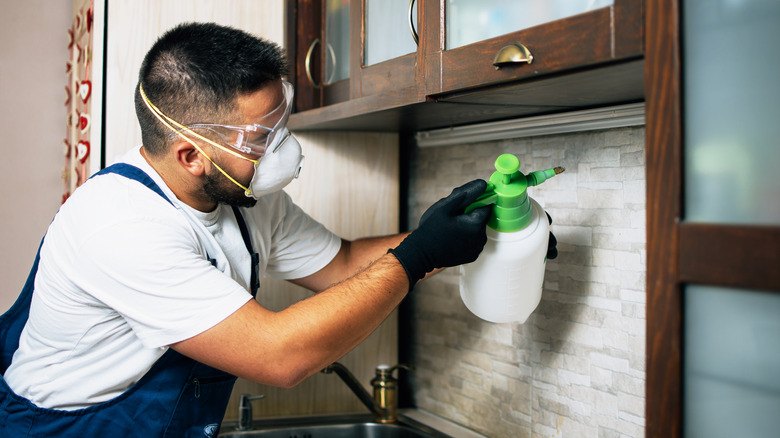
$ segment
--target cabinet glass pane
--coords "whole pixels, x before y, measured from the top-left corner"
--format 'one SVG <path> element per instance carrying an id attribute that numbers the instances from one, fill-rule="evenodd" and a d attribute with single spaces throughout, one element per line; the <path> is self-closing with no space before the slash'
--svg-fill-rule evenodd
<path id="1" fill-rule="evenodd" d="M 326 0 L 325 5 L 325 45 L 324 49 L 325 69 L 325 74 L 324 83 L 329 84 L 341 80 L 349 78 L 349 64 L 350 58 L 349 45 L 350 23 L 350 0 Z"/>
<path id="2" fill-rule="evenodd" d="M 685 198 L 685 216 L 687 221 L 747 224 L 780 224 L 780 115 L 780 87 L 777 82 L 780 63 L 776 47 L 780 37 L 780 3 L 776 0 L 684 0 L 683 5 L 683 47 Z"/>
<path id="3" fill-rule="evenodd" d="M 447 0 L 445 5 L 446 49 L 451 49 L 552 21 L 575 15 L 603 7 L 612 5 L 614 0 L 451 0 Z"/>
<path id="4" fill-rule="evenodd" d="M 780 327 L 780 293 L 759 292 L 702 286 L 688 286 L 684 293 L 683 425 L 685 438 L 777 437 L 780 429 Z"/>
<path id="5" fill-rule="evenodd" d="M 371 65 L 407 54 L 416 52 L 417 48 L 409 24 L 409 0 L 365 0 L 365 24 L 366 28 L 365 45 L 365 65 Z M 415 1 L 412 13 L 413 23 L 417 30 L 417 1 Z"/>

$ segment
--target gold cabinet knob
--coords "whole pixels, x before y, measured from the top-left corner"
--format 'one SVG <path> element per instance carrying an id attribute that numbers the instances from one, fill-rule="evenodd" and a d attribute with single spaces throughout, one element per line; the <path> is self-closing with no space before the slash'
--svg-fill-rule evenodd
<path id="1" fill-rule="evenodd" d="M 533 56 L 528 48 L 524 45 L 520 43 L 514 43 L 501 48 L 495 56 L 493 62 L 493 64 L 497 70 L 504 66 L 512 64 L 523 63 L 531 64 L 533 60 Z"/>

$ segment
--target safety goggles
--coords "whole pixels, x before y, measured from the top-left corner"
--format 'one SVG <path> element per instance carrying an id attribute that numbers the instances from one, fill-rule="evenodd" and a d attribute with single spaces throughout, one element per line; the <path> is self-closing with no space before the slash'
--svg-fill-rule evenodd
<path id="1" fill-rule="evenodd" d="M 291 111 L 294 92 L 293 87 L 288 81 L 282 81 L 284 98 L 278 107 L 252 124 L 244 125 L 232 125 L 205 123 L 197 123 L 184 126 L 169 135 L 172 137 L 183 132 L 191 132 L 203 136 L 214 138 L 223 144 L 241 152 L 260 157 L 268 151 L 273 151 L 281 145 L 286 138 L 285 129 Z"/>

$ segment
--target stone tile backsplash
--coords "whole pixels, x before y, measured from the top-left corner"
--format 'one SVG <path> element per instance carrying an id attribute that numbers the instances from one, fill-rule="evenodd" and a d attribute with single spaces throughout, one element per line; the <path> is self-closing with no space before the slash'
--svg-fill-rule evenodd
<path id="1" fill-rule="evenodd" d="M 458 269 L 450 269 L 417 285 L 407 305 L 412 316 L 410 355 L 416 367 L 411 378 L 416 405 L 492 437 L 644 437 L 645 331 L 645 210 L 644 127 L 632 127 L 607 130 L 429 148 L 416 148 L 412 151 L 409 194 L 409 224 L 416 224 L 426 208 L 454 187 L 475 178 L 488 178 L 493 171 L 493 162 L 502 152 L 518 155 L 523 173 L 563 165 L 566 172 L 528 191 L 551 215 L 560 253 L 556 260 L 548 261 L 542 302 L 525 324 L 495 324 L 482 321 L 470 313 L 461 302 L 458 289 Z"/>

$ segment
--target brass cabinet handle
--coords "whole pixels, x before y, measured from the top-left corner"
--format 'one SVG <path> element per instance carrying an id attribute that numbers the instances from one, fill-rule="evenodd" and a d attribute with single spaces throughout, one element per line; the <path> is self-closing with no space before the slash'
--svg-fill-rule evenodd
<path id="1" fill-rule="evenodd" d="M 520 63 L 524 63 L 531 64 L 533 61 L 533 56 L 528 48 L 524 45 L 520 43 L 514 43 L 500 49 L 493 59 L 493 64 L 497 70 L 503 66 Z"/>
<path id="2" fill-rule="evenodd" d="M 304 65 L 304 69 L 307 77 L 310 83 L 314 89 L 318 89 L 322 86 L 316 83 L 311 73 L 311 58 L 313 54 L 314 48 L 320 43 L 320 39 L 316 38 L 311 44 L 308 49 L 305 59 Z"/>
<path id="3" fill-rule="evenodd" d="M 410 0 L 409 5 L 408 12 L 409 18 L 408 22 L 411 33 L 416 45 L 419 46 L 419 42 L 418 35 L 415 28 L 414 29 L 413 18 L 413 8 L 415 1 L 416 0 Z"/>

